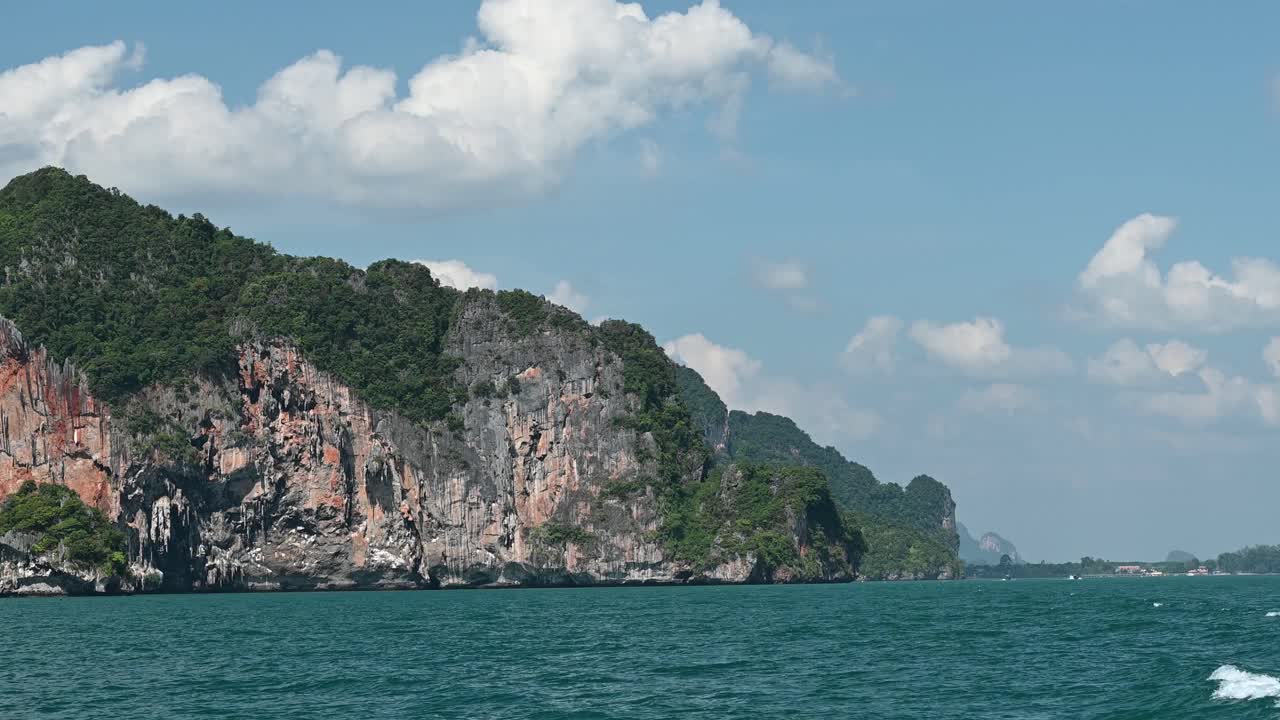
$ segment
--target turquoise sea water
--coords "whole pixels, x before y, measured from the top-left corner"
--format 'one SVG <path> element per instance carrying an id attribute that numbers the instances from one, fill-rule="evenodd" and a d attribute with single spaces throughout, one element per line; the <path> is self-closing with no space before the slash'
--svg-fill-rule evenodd
<path id="1" fill-rule="evenodd" d="M 1280 718 L 1280 615 L 1280 577 L 1178 578 L 1161 579 L 870 584 L 781 587 L 620 588 L 492 591 L 208 595 L 0 600 L 0 717 L 9 718 L 611 718 L 1197 718 Z M 1214 698 L 1216 693 L 1254 699 Z"/>

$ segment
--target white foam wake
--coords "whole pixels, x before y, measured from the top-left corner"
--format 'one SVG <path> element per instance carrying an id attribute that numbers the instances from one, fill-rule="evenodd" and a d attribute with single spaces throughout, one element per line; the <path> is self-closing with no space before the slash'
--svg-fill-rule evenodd
<path id="1" fill-rule="evenodd" d="M 1219 682 L 1219 686 L 1212 696 L 1216 699 L 1229 700 L 1251 700 L 1267 698 L 1280 698 L 1280 678 L 1262 674 L 1249 672 L 1232 665 L 1224 665 L 1217 668 L 1208 679 Z"/>
<path id="2" fill-rule="evenodd" d="M 1265 614 L 1265 617 L 1271 618 L 1274 617 L 1280 617 L 1280 611 L 1270 611 Z"/>

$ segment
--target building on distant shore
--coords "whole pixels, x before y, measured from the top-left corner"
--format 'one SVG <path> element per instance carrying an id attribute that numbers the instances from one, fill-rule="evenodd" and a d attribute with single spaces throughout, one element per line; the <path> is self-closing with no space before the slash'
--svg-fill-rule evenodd
<path id="1" fill-rule="evenodd" d="M 1143 566 L 1139 565 L 1117 565 L 1114 570 L 1114 574 L 1143 574 L 1144 570 Z"/>

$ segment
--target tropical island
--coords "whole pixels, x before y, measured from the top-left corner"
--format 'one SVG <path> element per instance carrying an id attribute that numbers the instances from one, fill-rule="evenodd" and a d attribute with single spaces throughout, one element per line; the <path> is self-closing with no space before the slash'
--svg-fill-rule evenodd
<path id="1" fill-rule="evenodd" d="M 438 588 L 628 584 L 817 582 L 960 577 L 954 501 L 945 485 L 923 474 L 904 486 L 881 482 L 866 468 L 813 441 L 787 417 L 731 411 L 694 371 L 674 364 L 643 327 L 614 319 L 595 325 L 527 291 L 458 290 L 441 284 L 424 265 L 389 259 L 363 269 L 329 258 L 288 256 L 195 215 L 177 217 L 52 167 L 11 180 L 0 197 L 0 594 L 67 594 L 164 591 Z"/>

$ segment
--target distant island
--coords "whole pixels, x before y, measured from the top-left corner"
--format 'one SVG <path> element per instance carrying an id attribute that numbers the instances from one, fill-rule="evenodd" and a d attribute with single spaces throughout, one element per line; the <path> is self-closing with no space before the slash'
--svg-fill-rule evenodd
<path id="1" fill-rule="evenodd" d="M 12 179 L 0 197 L 0 594 L 76 594 L 169 591 L 440 588 L 701 583 L 847 582 L 856 579 L 958 578 L 963 572 L 951 492 L 924 474 L 904 486 L 880 481 L 866 468 L 815 442 L 788 417 L 730 411 L 695 371 L 674 364 L 643 327 L 614 319 L 595 325 L 533 293 L 448 288 L 422 264 L 387 259 L 361 269 L 335 259 L 293 257 L 219 227 L 201 215 L 176 216 L 54 167 Z"/>
<path id="2" fill-rule="evenodd" d="M 960 540 L 959 551 L 960 558 L 969 566 L 980 565 L 1000 565 L 1003 558 L 1007 555 L 1009 563 L 1021 565 L 1024 561 L 1013 543 L 994 532 L 986 532 L 976 540 L 962 523 L 957 522 L 957 528 Z"/>
<path id="3" fill-rule="evenodd" d="M 1079 562 L 1056 563 L 1002 563 L 995 566 L 983 565 L 966 565 L 966 576 L 973 578 L 1058 578 L 1074 576 L 1136 576 L 1155 577 L 1171 575 L 1255 574 L 1280 574 L 1280 545 L 1259 545 L 1244 548 L 1238 551 L 1223 553 L 1216 558 L 1201 560 L 1190 554 L 1177 551 L 1171 552 L 1166 560 L 1153 562 L 1137 561 L 1111 561 L 1085 556 Z"/>

